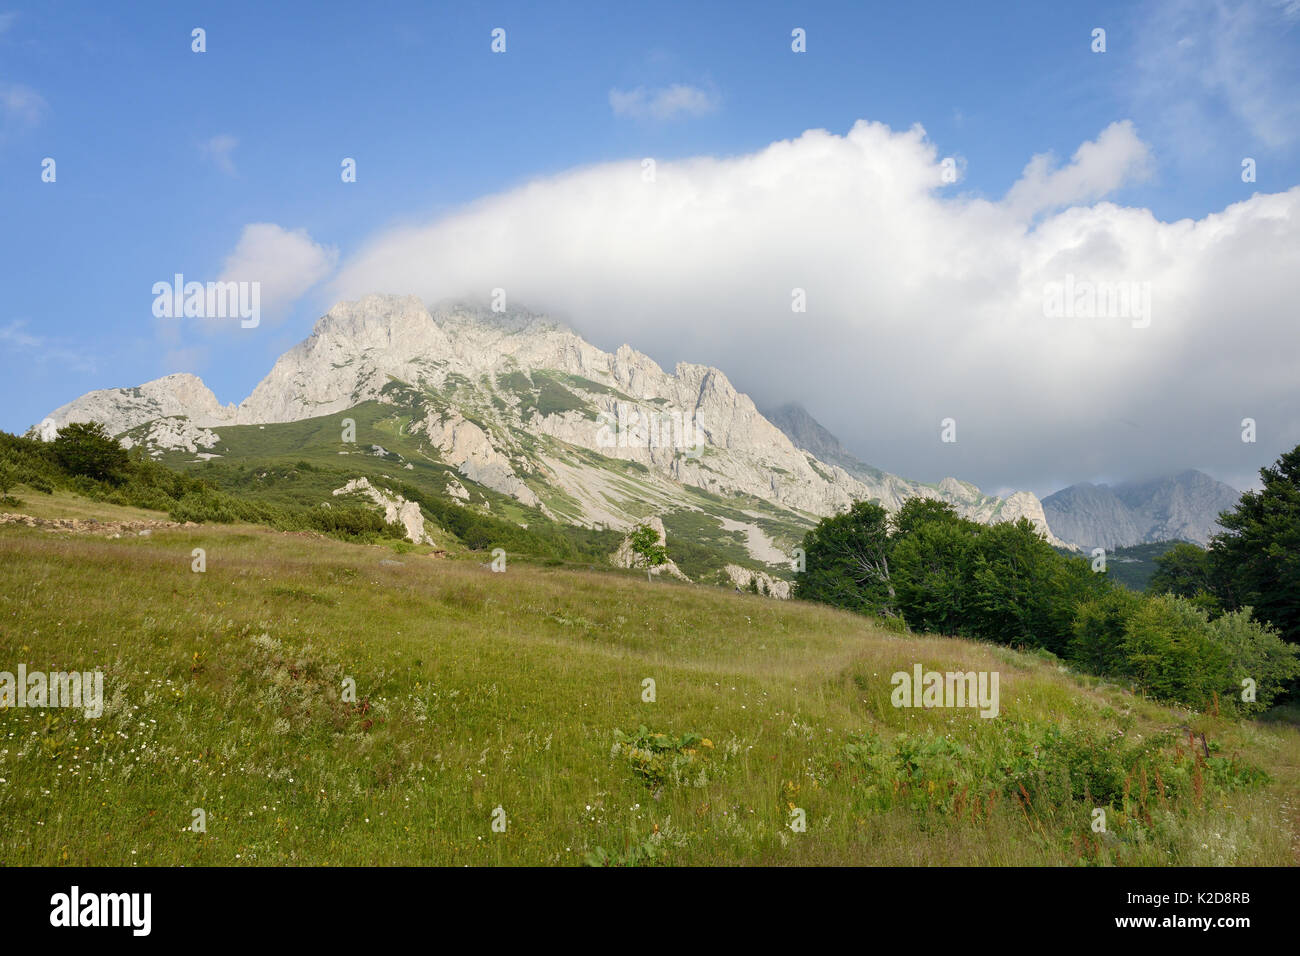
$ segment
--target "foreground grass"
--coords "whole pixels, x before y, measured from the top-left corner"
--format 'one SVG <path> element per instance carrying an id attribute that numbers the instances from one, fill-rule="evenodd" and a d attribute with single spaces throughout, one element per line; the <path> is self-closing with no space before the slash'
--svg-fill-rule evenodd
<path id="1" fill-rule="evenodd" d="M 966 641 L 892 633 L 867 619 L 823 607 L 614 574 L 511 564 L 505 574 L 490 573 L 484 555 L 458 561 L 247 527 L 175 529 L 119 539 L 6 526 L 0 529 L 0 670 L 104 670 L 106 706 L 98 720 L 70 710 L 0 710 L 0 865 L 575 864 L 588 860 L 680 864 L 1294 864 L 1300 743 L 1293 711 L 1254 723 L 1175 711 L 1068 672 L 1040 657 Z M 1001 716 L 987 721 L 970 710 L 901 710 L 889 705 L 889 675 L 916 663 L 935 670 L 994 670 L 1001 674 Z M 1155 754 L 1108 790 L 1086 740 Z M 645 751 L 618 745 L 615 733 L 643 726 L 679 739 L 664 743 L 658 771 L 645 774 Z M 1059 731 L 1068 745 L 1073 783 L 1039 765 L 1036 740 Z M 1095 806 L 1107 808 L 1107 833 L 1090 829 Z M 207 550 L 207 572 L 191 572 L 193 548 Z M 114 507 L 114 520 L 160 516 Z M 195 808 L 206 813 L 206 833 L 190 830 Z M 795 808 L 807 817 L 806 833 L 789 829 Z M 642 702 L 644 679 L 655 680 L 656 702 Z M 71 503 L 47 500 L 39 507 L 66 514 Z M 340 694 L 348 677 L 357 685 L 355 704 Z M 491 828 L 497 807 L 505 813 L 505 832 Z M 1197 757 L 1203 732 L 1213 759 Z M 1003 778 L 1014 757 L 1016 784 Z"/>

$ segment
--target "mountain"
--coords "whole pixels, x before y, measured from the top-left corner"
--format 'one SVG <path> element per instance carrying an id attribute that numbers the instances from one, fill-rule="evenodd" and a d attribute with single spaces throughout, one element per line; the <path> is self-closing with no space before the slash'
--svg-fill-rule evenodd
<path id="1" fill-rule="evenodd" d="M 1085 550 L 1101 547 L 1109 550 L 1160 541 L 1183 540 L 1206 546 L 1212 535 L 1221 530 L 1216 522 L 1219 514 L 1236 506 L 1241 492 L 1195 469 L 1172 476 L 1111 486 L 1085 483 L 1073 485 L 1043 499 L 1042 504 L 1051 526 L 1060 537 Z"/>
<path id="2" fill-rule="evenodd" d="M 377 455 L 437 485 L 439 491 L 481 508 L 523 508 L 560 522 L 621 530 L 649 515 L 661 515 L 670 537 L 717 544 L 742 563 L 789 572 L 789 555 L 816 520 L 871 498 L 892 510 L 913 495 L 944 498 L 981 522 L 1029 517 L 1050 534 L 1039 500 L 1024 491 L 1000 500 L 949 477 L 936 486 L 907 481 L 866 466 L 828 445 L 823 458 L 793 442 L 716 368 L 680 362 L 671 374 L 627 345 L 607 354 L 558 322 L 522 310 L 501 314 L 459 304 L 429 309 L 415 297 L 374 295 L 339 304 L 317 322 L 310 336 L 284 354 L 243 403 L 223 406 L 195 375 L 173 374 L 138 387 L 94 391 L 53 411 L 36 429 L 47 440 L 67 422 L 97 420 L 129 446 L 142 445 L 154 456 L 185 462 L 238 457 L 254 447 L 288 453 L 286 423 L 314 422 L 337 439 L 337 454 Z"/>
<path id="3" fill-rule="evenodd" d="M 983 493 L 973 484 L 948 477 L 935 485 L 902 478 L 866 464 L 854 457 L 839 440 L 798 404 L 788 404 L 779 408 L 765 411 L 764 415 L 786 435 L 795 446 L 813 455 L 819 460 L 838 466 L 870 490 L 870 496 L 892 512 L 912 497 L 936 498 L 949 502 L 960 515 L 985 524 L 1027 518 L 1056 546 L 1072 547 L 1056 535 L 1037 497 L 1028 492 L 1016 492 L 1004 499 Z"/>

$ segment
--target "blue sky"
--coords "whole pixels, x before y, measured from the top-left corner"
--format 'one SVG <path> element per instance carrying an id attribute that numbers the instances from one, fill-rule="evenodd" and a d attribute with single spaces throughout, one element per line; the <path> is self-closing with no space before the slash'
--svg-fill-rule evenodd
<path id="1" fill-rule="evenodd" d="M 1147 173 L 1107 191 L 1105 201 L 1150 210 L 1161 222 L 1201 218 L 1258 193 L 1278 193 L 1300 184 L 1300 145 L 1292 124 L 1300 71 L 1300 13 L 1295 2 L 1232 5 L 1011 3 L 867 4 L 696 3 L 612 4 L 40 3 L 0 6 L 0 413 L 0 428 L 17 432 L 89 389 L 134 384 L 178 370 L 198 372 L 223 402 L 239 401 L 332 302 L 329 280 L 315 283 L 255 330 L 215 336 L 176 326 L 163 330 L 151 314 L 151 285 L 178 272 L 198 280 L 215 279 L 250 223 L 304 231 L 343 266 L 376 236 L 403 224 L 430 221 L 539 177 L 622 159 L 743 156 L 815 128 L 843 137 L 858 119 L 881 123 L 900 133 L 919 123 L 940 155 L 961 157 L 961 196 L 1003 198 L 1034 155 L 1051 152 L 1061 163 L 1112 123 L 1129 119 L 1151 153 Z M 662 117 L 635 108 L 677 84 L 696 98 Z M 674 354 L 670 344 L 632 342 L 665 364 L 694 359 L 726 366 L 725 355 Z M 357 159 L 358 182 L 340 182 L 341 158 Z M 507 53 L 490 52 L 490 30 L 506 29 Z M 807 54 L 791 53 L 793 27 L 807 30 Z M 1240 181 L 1243 156 L 1257 159 L 1257 182 Z M 57 182 L 40 181 L 45 156 L 57 160 Z M 194 27 L 206 29 L 207 52 L 190 51 Z M 1089 49 L 1094 27 L 1106 29 L 1106 53 Z M 738 365 L 737 386 L 763 393 Z M 634 106 L 616 111 L 612 91 Z"/>

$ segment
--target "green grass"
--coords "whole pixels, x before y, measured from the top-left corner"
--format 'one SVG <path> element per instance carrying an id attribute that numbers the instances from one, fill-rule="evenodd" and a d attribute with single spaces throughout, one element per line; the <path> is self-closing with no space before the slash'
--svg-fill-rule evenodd
<path id="1" fill-rule="evenodd" d="M 104 669 L 106 706 L 99 720 L 66 710 L 0 710 L 0 865 L 577 864 L 584 862 L 699 864 L 1295 864 L 1300 739 L 1294 709 L 1252 723 L 1170 710 L 1031 654 L 956 639 L 895 633 L 848 612 L 627 575 L 511 563 L 504 574 L 489 572 L 482 553 L 437 560 L 424 553 L 239 525 L 173 529 L 119 539 L 0 525 L 0 670 Z M 995 670 L 1001 674 L 1001 717 L 987 721 L 966 710 L 901 710 L 889 705 L 889 675 L 919 662 L 932 669 Z M 22 492 L 48 513 L 129 520 L 161 514 Z M 1212 759 L 1195 759 L 1182 725 L 1207 736 Z M 1093 805 L 1109 808 L 1105 838 L 1089 830 Z M 791 805 L 806 812 L 807 833 L 789 830 Z M 195 547 L 207 550 L 207 573 L 189 570 Z M 207 833 L 189 831 L 195 807 L 207 812 Z M 656 702 L 641 702 L 644 679 L 656 681 Z M 507 814 L 504 834 L 490 827 L 497 806 Z M 355 704 L 340 695 L 345 677 L 356 682 Z M 646 760 L 628 740 L 657 747 Z"/>

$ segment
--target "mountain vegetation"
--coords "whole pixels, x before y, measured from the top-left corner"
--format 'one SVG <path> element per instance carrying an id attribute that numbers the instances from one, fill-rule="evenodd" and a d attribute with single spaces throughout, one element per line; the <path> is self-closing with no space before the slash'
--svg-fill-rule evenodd
<path id="1" fill-rule="evenodd" d="M 289 533 L 235 520 L 110 536 L 104 530 L 165 518 L 165 514 L 75 493 L 53 469 L 49 494 L 23 482 L 13 488 L 34 525 L 0 524 L 0 659 L 42 670 L 99 668 L 105 674 L 103 716 L 0 707 L 0 858 L 8 865 L 475 865 L 1294 865 L 1294 795 L 1300 784 L 1300 732 L 1283 719 L 1246 724 L 1228 715 L 1174 709 L 1073 669 L 1040 651 L 902 630 L 877 618 L 804 601 L 777 601 L 724 589 L 520 559 L 493 574 L 478 553 L 457 548 L 436 562 L 393 538 Z M 931 669 L 1000 672 L 1003 704 L 995 721 L 964 710 L 892 707 L 889 675 L 920 663 Z M 143 486 L 147 465 L 116 490 Z M 206 572 L 194 573 L 191 553 L 206 552 Z M 79 529 L 38 524 L 75 518 Z"/>
<path id="2" fill-rule="evenodd" d="M 1225 530 L 1206 552 L 1190 544 L 1178 544 L 1160 556 L 1146 596 L 1115 585 L 1101 568 L 1059 552 L 1027 521 L 986 526 L 963 519 L 941 502 L 915 500 L 891 517 L 877 506 L 861 503 L 846 513 L 824 520 L 805 537 L 806 569 L 796 578 L 795 596 L 887 618 L 898 617 L 915 631 L 956 635 L 1043 651 L 1091 673 L 1122 680 L 1157 698 L 1199 709 L 1255 714 L 1295 694 L 1300 667 L 1296 611 L 1300 544 L 1300 447 L 1261 472 L 1264 490 L 1243 496 L 1236 509 L 1220 518 Z"/>

